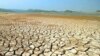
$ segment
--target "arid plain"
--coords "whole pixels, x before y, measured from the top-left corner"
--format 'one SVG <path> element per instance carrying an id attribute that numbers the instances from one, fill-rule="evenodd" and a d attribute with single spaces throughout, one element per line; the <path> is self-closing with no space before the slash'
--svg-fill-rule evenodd
<path id="1" fill-rule="evenodd" d="M 94 16 L 60 16 L 37 14 L 0 14 L 0 56 L 100 56 L 100 17 Z"/>

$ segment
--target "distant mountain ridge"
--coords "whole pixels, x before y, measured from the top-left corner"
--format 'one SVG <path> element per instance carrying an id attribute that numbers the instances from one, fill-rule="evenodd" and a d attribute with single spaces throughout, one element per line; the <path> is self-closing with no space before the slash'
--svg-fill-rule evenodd
<path id="1" fill-rule="evenodd" d="M 21 10 L 19 9 L 6 9 L 0 8 L 0 12 L 4 12 L 9 13 L 7 12 L 14 13 L 35 13 L 44 14 L 57 15 L 71 15 L 78 16 L 76 15 L 81 16 L 88 16 L 86 15 L 91 16 L 91 15 L 94 16 L 100 16 L 100 10 L 97 11 L 92 13 L 81 12 L 69 10 L 61 11 L 48 10 L 34 9 Z"/>
<path id="2" fill-rule="evenodd" d="M 0 8 L 0 12 L 75 12 L 70 10 L 60 11 L 48 10 L 35 9 L 22 10 L 18 9 L 6 9 Z"/>
<path id="3" fill-rule="evenodd" d="M 13 10 L 7 9 L 0 8 L 0 12 L 15 12 Z"/>

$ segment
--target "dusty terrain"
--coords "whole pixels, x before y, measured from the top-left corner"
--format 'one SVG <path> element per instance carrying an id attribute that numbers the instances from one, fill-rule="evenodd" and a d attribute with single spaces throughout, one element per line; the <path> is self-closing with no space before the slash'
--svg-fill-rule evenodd
<path id="1" fill-rule="evenodd" d="M 43 15 L 25 14 L 0 14 L 0 56 L 100 56 L 100 17 L 90 16 L 53 16 Z"/>

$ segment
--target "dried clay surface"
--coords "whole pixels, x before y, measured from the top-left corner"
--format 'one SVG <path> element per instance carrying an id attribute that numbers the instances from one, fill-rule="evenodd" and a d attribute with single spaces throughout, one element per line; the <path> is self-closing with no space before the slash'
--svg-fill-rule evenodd
<path id="1" fill-rule="evenodd" d="M 92 20 L 91 18 L 93 17 L 88 17 L 89 19 L 80 19 L 83 17 L 75 17 L 77 18 L 71 17 L 59 17 L 35 15 L 23 15 L 9 14 L 5 15 L 7 14 L 3 15 L 0 15 L 0 56 L 100 56 L 100 21 L 98 20 Z M 94 19 L 96 18 L 95 16 Z"/>

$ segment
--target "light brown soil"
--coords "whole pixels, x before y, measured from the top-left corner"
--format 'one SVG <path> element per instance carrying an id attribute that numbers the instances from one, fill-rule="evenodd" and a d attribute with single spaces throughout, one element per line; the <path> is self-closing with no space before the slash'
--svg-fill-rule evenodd
<path id="1" fill-rule="evenodd" d="M 100 56 L 100 17 L 90 16 L 54 16 L 50 15 L 32 14 L 0 14 L 0 56 Z"/>

